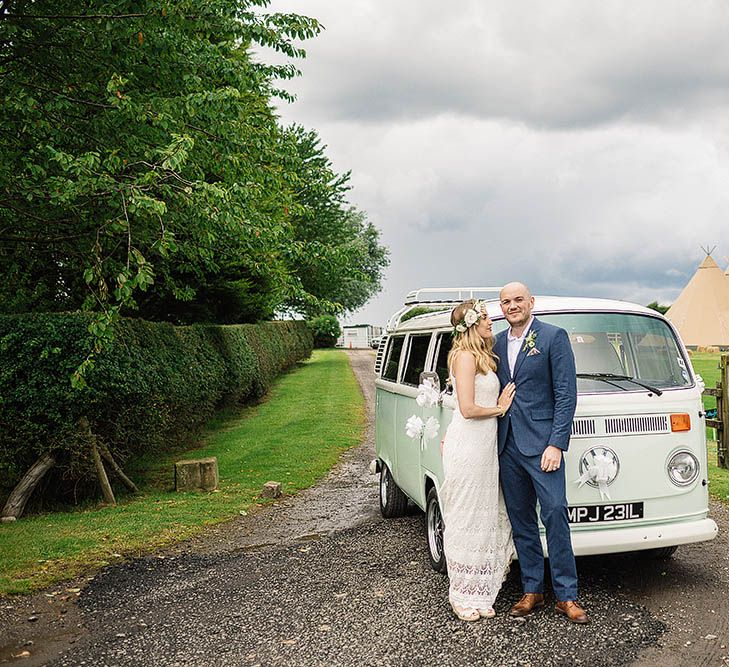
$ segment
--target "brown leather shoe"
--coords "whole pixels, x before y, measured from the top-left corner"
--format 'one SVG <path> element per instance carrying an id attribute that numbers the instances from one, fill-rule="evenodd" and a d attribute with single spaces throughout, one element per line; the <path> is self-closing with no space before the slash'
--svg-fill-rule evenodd
<path id="1" fill-rule="evenodd" d="M 555 611 L 560 614 L 565 615 L 569 621 L 579 624 L 585 624 L 589 622 L 589 618 L 583 608 L 575 601 L 563 601 L 556 603 Z"/>
<path id="2" fill-rule="evenodd" d="M 522 617 L 527 615 L 537 608 L 544 606 L 544 595 L 540 593 L 525 593 L 522 597 L 510 610 L 510 615 L 513 617 Z"/>

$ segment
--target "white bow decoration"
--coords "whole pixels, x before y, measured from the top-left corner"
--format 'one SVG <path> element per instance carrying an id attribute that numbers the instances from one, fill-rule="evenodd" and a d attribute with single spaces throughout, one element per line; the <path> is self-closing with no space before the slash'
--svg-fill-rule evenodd
<path id="1" fill-rule="evenodd" d="M 436 405 L 439 403 L 441 396 L 435 386 L 433 380 L 426 378 L 418 387 L 418 394 L 416 398 L 416 402 L 419 407 L 424 407 L 426 406 L 431 407 Z"/>
<path id="2" fill-rule="evenodd" d="M 613 457 L 603 453 L 596 453 L 593 462 L 585 469 L 581 475 L 575 482 L 581 487 L 588 482 L 596 483 L 602 500 L 611 499 L 608 488 L 608 483 L 617 473 L 617 464 Z"/>
<path id="3" fill-rule="evenodd" d="M 423 433 L 424 427 L 424 423 L 422 419 L 416 415 L 412 415 L 406 422 L 406 432 L 407 436 L 413 439 L 421 437 Z"/>
<path id="4" fill-rule="evenodd" d="M 418 415 L 413 415 L 407 420 L 405 430 L 407 436 L 413 439 L 419 439 L 421 451 L 425 449 L 425 441 L 433 438 L 437 436 L 440 429 L 440 425 L 437 418 L 430 416 L 425 423 Z"/>
<path id="5" fill-rule="evenodd" d="M 423 434 L 425 439 L 431 439 L 437 436 L 439 432 L 440 428 L 440 424 L 436 418 L 431 416 L 426 420 L 424 428 L 424 432 Z"/>

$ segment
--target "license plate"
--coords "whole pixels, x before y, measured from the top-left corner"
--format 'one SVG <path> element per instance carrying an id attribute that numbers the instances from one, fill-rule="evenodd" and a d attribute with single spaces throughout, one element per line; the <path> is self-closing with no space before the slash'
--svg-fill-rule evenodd
<path id="1" fill-rule="evenodd" d="M 591 523 L 640 519 L 644 517 L 644 506 L 643 502 L 602 505 L 582 506 L 572 506 L 568 507 L 568 517 L 570 523 Z"/>

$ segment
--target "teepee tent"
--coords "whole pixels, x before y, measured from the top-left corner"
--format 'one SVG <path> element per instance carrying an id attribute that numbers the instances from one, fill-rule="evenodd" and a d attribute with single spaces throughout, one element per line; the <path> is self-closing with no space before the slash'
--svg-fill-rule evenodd
<path id="1" fill-rule="evenodd" d="M 689 346 L 712 346 L 729 347 L 729 279 L 708 253 L 704 260 L 670 309 L 666 312 L 666 317 L 676 326 L 685 344 Z"/>

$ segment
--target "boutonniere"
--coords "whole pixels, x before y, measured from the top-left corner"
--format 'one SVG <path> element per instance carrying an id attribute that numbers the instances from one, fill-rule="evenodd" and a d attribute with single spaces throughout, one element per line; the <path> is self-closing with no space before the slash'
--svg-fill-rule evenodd
<path id="1" fill-rule="evenodd" d="M 535 355 L 540 354 L 539 350 L 536 346 L 537 332 L 534 330 L 530 330 L 525 339 L 524 344 L 522 351 L 527 352 L 527 356 L 531 356 Z"/>

